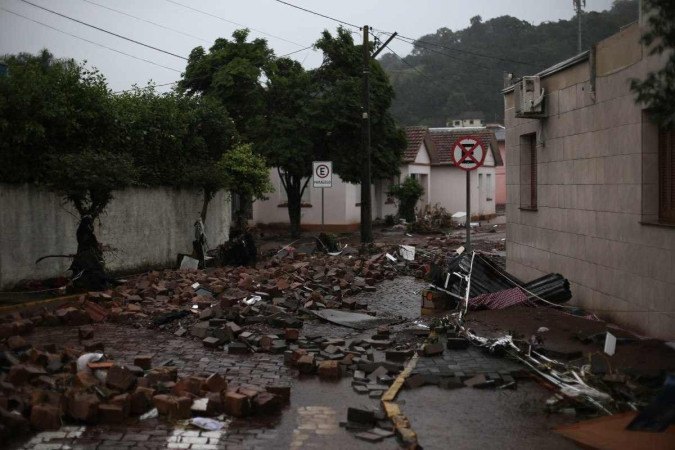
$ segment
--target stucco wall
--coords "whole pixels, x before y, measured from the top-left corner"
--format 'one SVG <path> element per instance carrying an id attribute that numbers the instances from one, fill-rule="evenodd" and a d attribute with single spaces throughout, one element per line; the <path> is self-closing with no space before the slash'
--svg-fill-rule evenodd
<path id="1" fill-rule="evenodd" d="M 196 191 L 178 191 L 166 188 L 132 189 L 116 192 L 106 212 L 96 223 L 98 240 L 117 250 L 106 254 L 107 266 L 112 270 L 131 269 L 148 265 L 171 265 L 175 263 L 177 253 L 191 253 L 194 233 L 193 224 L 201 211 L 202 195 Z M 70 259 L 56 258 L 45 259 L 36 266 L 35 259 L 48 254 L 73 254 L 77 247 L 75 232 L 78 221 L 74 211 L 53 193 L 31 186 L 15 186 L 2 184 L 0 189 L 0 285 L 5 288 L 23 279 L 40 279 L 62 275 L 69 265 Z M 213 247 L 227 240 L 231 217 L 229 196 L 221 191 L 210 203 L 205 225 L 209 246 Z"/>
<path id="2" fill-rule="evenodd" d="M 466 172 L 453 166 L 431 166 L 431 173 L 431 204 L 438 204 L 451 213 L 466 211 Z M 490 215 L 495 213 L 494 191 L 495 187 L 494 179 L 495 167 L 485 166 L 471 172 L 471 215 Z M 492 189 L 489 193 L 485 187 L 481 198 L 478 178 L 479 174 L 483 175 L 484 183 L 488 174 L 493 177 Z"/>
<path id="3" fill-rule="evenodd" d="M 509 156 L 507 162 L 507 270 L 526 280 L 550 272 L 559 272 L 572 281 L 573 302 L 648 335 L 670 339 L 675 337 L 675 228 L 641 224 L 654 217 L 650 207 L 658 194 L 652 189 L 656 173 L 654 129 L 629 90 L 629 79 L 642 77 L 664 63 L 663 59 L 648 57 L 633 42 L 641 34 L 635 25 L 599 44 L 597 59 L 602 68 L 592 90 L 590 63 L 585 61 L 543 79 L 548 117 L 544 120 L 515 119 L 512 94 L 505 95 L 506 146 Z M 520 135 L 537 132 L 538 211 L 519 210 Z M 620 57 L 613 57 L 622 48 Z"/>
<path id="4" fill-rule="evenodd" d="M 504 165 L 495 167 L 495 177 L 496 181 L 495 186 L 495 201 L 497 205 L 505 205 L 507 200 L 506 185 L 506 159 L 505 142 L 501 141 L 499 143 L 499 149 L 502 160 L 504 163 Z"/>
<path id="5" fill-rule="evenodd" d="M 332 187 L 324 189 L 324 221 L 327 227 L 337 230 L 344 229 L 356 229 L 360 221 L 360 208 L 357 204 L 360 197 L 360 184 L 352 184 L 343 182 L 337 175 L 333 174 Z M 255 201 L 253 205 L 253 221 L 258 224 L 287 225 L 289 220 L 284 191 L 277 171 L 274 167 L 270 172 L 270 179 L 276 191 L 267 195 L 267 199 Z M 314 229 L 321 225 L 321 189 L 312 187 L 310 179 L 305 197 L 308 201 L 301 211 L 301 226 L 307 229 Z M 379 191 L 373 185 L 371 192 L 373 218 L 377 217 L 378 211 L 384 211 L 388 214 L 391 209 L 391 205 L 382 205 L 378 207 L 377 202 L 386 202 L 386 196 L 378 195 Z"/>

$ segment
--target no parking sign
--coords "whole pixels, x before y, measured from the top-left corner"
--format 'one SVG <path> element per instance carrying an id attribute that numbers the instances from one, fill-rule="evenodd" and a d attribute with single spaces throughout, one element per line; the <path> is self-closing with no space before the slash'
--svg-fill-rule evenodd
<path id="1" fill-rule="evenodd" d="M 466 136 L 457 140 L 453 145 L 451 151 L 452 160 L 454 165 L 466 171 L 472 171 L 483 165 L 486 155 L 486 151 L 481 141 L 476 137 L 470 136 Z"/>

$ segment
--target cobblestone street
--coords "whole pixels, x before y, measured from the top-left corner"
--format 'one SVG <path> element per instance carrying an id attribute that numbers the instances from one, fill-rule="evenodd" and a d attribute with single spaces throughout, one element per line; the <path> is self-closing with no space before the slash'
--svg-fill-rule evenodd
<path id="1" fill-rule="evenodd" d="M 60 431 L 38 433 L 29 440 L 13 444 L 13 449 L 157 449 L 161 448 L 192 449 L 240 448 L 244 449 L 303 448 L 341 449 L 348 448 L 399 448 L 393 438 L 374 444 L 358 440 L 339 424 L 345 420 L 347 407 L 379 408 L 379 400 L 357 394 L 351 387 L 349 377 L 333 382 L 304 377 L 284 365 L 283 356 L 270 354 L 230 355 L 225 352 L 205 348 L 200 341 L 163 332 L 110 324 L 94 325 L 95 341 L 105 343 L 105 351 L 115 360 L 131 364 L 138 355 L 151 354 L 154 366 L 171 365 L 177 367 L 180 376 L 218 373 L 225 376 L 231 386 L 288 384 L 292 386 L 290 404 L 280 414 L 264 420 L 242 419 L 227 420 L 225 429 L 218 431 L 199 431 L 157 418 L 129 420 L 121 425 L 63 426 Z M 482 373 L 491 376 L 506 375 L 520 369 L 517 364 L 485 353 L 474 348 L 463 350 L 446 350 L 442 356 L 420 358 L 413 373 L 433 375 L 468 375 Z M 430 395 L 436 400 L 442 398 L 456 410 L 473 401 L 475 396 L 486 398 L 497 393 L 464 389 L 461 394 L 428 385 L 422 390 L 410 390 L 401 395 L 403 408 L 411 411 L 411 419 L 419 429 L 421 443 L 425 444 L 424 432 L 434 432 L 434 437 L 426 441 L 425 448 L 443 448 L 434 426 L 446 416 L 442 406 L 427 409 L 418 401 Z M 404 321 L 392 327 L 393 335 L 411 325 L 411 320 L 419 317 L 420 291 L 426 284 L 411 277 L 401 277 L 381 284 L 375 293 L 360 293 L 358 298 L 368 300 L 370 312 L 401 317 Z M 76 327 L 41 327 L 26 338 L 33 344 L 52 344 L 81 348 Z M 314 320 L 305 321 L 302 334 L 347 339 L 364 339 L 373 334 Z M 509 393 L 511 402 L 526 404 L 533 391 L 542 395 L 539 386 L 531 385 L 525 396 L 516 392 Z M 375 361 L 384 361 L 384 354 L 378 350 L 375 355 Z M 527 419 L 540 422 L 540 429 L 545 429 L 546 419 Z M 454 417 L 455 426 L 462 427 L 462 417 Z M 476 448 L 469 441 L 463 448 Z M 547 434 L 542 434 L 537 439 L 545 441 Z M 491 411 L 496 416 L 501 416 L 501 411 Z"/>

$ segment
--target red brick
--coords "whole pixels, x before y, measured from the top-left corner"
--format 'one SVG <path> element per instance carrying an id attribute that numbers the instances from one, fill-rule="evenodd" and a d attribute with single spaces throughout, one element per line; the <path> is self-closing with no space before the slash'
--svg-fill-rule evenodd
<path id="1" fill-rule="evenodd" d="M 98 408 L 100 401 L 96 395 L 82 392 L 75 392 L 68 398 L 68 413 L 72 418 L 86 422 L 92 422 L 96 420 L 98 413 Z"/>
<path id="2" fill-rule="evenodd" d="M 301 373 L 308 374 L 314 373 L 316 369 L 314 360 L 314 356 L 310 354 L 307 354 L 302 356 L 297 360 L 296 365 L 298 369 Z"/>
<path id="3" fill-rule="evenodd" d="M 280 385 L 271 385 L 266 387 L 266 391 L 274 394 L 282 400 L 286 402 L 290 401 L 291 391 L 290 386 Z"/>
<path id="4" fill-rule="evenodd" d="M 60 410 L 56 406 L 45 404 L 37 404 L 32 407 L 30 419 L 32 427 L 38 431 L 53 430 L 58 430 L 61 426 L 61 415 Z"/>
<path id="5" fill-rule="evenodd" d="M 288 341 L 297 341 L 299 338 L 300 331 L 296 328 L 286 328 L 285 331 L 285 339 Z"/>
<path id="6" fill-rule="evenodd" d="M 225 403 L 224 408 L 226 413 L 235 417 L 244 417 L 250 414 L 250 400 L 248 396 L 233 391 L 229 391 L 225 397 Z"/>
<path id="7" fill-rule="evenodd" d="M 98 407 L 98 418 L 100 423 L 111 424 L 120 423 L 124 421 L 125 417 L 124 413 L 123 406 L 116 404 L 100 404 Z"/>
<path id="8" fill-rule="evenodd" d="M 90 372 L 80 371 L 75 376 L 75 385 L 87 389 L 100 383 L 98 379 L 94 375 L 94 374 Z"/>
<path id="9" fill-rule="evenodd" d="M 152 367 L 152 355 L 139 355 L 134 358 L 134 365 L 135 365 L 145 370 L 150 370 Z"/>
<path id="10" fill-rule="evenodd" d="M 320 378 L 325 379 L 339 379 L 341 375 L 340 367 L 338 361 L 332 360 L 326 360 L 320 362 L 318 368 L 318 374 Z"/>
<path id="11" fill-rule="evenodd" d="M 131 407 L 131 396 L 129 393 L 125 393 L 113 397 L 110 402 L 112 404 L 117 405 L 122 407 L 123 413 L 125 418 L 129 416 Z"/>
<path id="12" fill-rule="evenodd" d="M 130 413 L 134 415 L 139 415 L 144 413 L 150 409 L 152 405 L 152 400 L 155 393 L 154 389 L 138 386 L 132 395 L 131 393 L 130 404 Z"/>
<path id="13" fill-rule="evenodd" d="M 115 365 L 109 369 L 106 380 L 106 384 L 109 388 L 121 391 L 126 391 L 133 387 L 136 382 L 136 376 L 128 369 L 124 367 Z"/>
<path id="14" fill-rule="evenodd" d="M 279 411 L 282 405 L 282 401 L 275 395 L 271 393 L 267 392 L 263 392 L 258 394 L 255 398 L 254 403 L 254 408 L 256 413 L 265 415 L 272 414 Z"/>
<path id="15" fill-rule="evenodd" d="M 218 374 L 214 373 L 205 380 L 204 385 L 206 391 L 212 392 L 219 393 L 227 389 L 228 384 L 225 378 Z"/>

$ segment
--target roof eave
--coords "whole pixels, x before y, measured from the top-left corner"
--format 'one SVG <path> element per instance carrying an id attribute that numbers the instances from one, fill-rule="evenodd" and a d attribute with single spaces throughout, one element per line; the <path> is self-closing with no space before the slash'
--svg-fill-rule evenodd
<path id="1" fill-rule="evenodd" d="M 535 74 L 535 76 L 539 76 L 540 78 L 544 78 L 552 75 L 561 71 L 568 69 L 568 68 L 585 61 L 590 58 L 590 51 L 586 51 L 573 56 L 573 57 L 558 63 Z M 500 91 L 502 94 L 506 94 L 512 92 L 517 84 L 517 80 L 515 83 Z"/>

